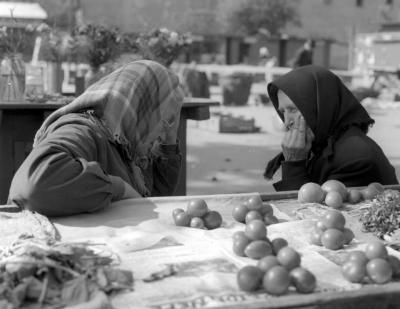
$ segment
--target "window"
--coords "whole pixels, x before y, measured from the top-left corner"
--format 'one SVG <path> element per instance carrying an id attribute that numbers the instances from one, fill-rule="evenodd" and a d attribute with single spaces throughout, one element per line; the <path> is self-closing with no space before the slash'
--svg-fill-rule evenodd
<path id="1" fill-rule="evenodd" d="M 363 5 L 363 0 L 356 0 L 356 6 L 358 7 L 362 7 Z"/>

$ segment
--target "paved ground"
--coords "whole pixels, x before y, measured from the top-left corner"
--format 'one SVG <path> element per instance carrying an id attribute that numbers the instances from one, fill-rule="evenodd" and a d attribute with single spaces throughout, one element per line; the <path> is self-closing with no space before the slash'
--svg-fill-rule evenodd
<path id="1" fill-rule="evenodd" d="M 188 151 L 187 190 L 189 195 L 205 194 L 252 192 L 264 192 L 273 191 L 272 183 L 265 180 L 262 176 L 267 161 L 280 151 L 281 134 L 279 123 L 274 110 L 271 106 L 258 106 L 250 105 L 245 107 L 214 107 L 211 112 L 229 112 L 235 115 L 241 115 L 249 118 L 254 117 L 257 126 L 261 126 L 261 132 L 257 133 L 234 134 L 218 133 L 217 127 L 218 117 L 213 115 L 210 120 L 200 122 L 188 121 Z M 376 122 L 369 135 L 377 141 L 395 167 L 397 175 L 400 179 L 400 101 L 398 107 L 393 105 L 382 108 L 368 109 L 370 113 Z M 277 174 L 273 181 L 277 181 L 281 176 Z"/>

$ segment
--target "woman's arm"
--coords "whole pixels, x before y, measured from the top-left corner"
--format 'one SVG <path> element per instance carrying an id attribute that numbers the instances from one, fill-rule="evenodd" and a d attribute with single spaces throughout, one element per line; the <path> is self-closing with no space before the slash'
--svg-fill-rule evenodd
<path id="1" fill-rule="evenodd" d="M 98 153 L 102 151 L 101 147 L 106 147 L 107 140 L 89 126 L 79 123 L 62 125 L 48 134 L 46 138 L 36 147 L 32 151 L 15 174 L 10 189 L 9 200 L 21 207 L 33 210 L 49 216 L 70 215 L 85 212 L 91 212 L 107 206 L 114 200 L 122 199 L 125 193 L 124 182 L 120 177 L 106 174 L 103 169 L 97 161 Z"/>

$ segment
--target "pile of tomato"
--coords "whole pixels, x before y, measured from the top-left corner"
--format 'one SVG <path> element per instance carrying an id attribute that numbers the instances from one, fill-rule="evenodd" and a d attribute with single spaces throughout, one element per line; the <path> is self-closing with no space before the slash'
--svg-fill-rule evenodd
<path id="1" fill-rule="evenodd" d="M 323 203 L 333 208 L 341 208 L 345 202 L 348 202 L 354 204 L 364 200 L 370 200 L 377 196 L 380 193 L 384 191 L 384 187 L 380 184 L 376 182 L 370 184 L 366 187 L 362 189 L 352 188 L 348 188 L 341 182 L 337 180 L 328 180 L 320 186 L 319 184 L 311 182 L 305 184 L 301 186 L 298 192 L 298 201 L 302 203 Z"/>
<path id="2" fill-rule="evenodd" d="M 174 209 L 172 214 L 174 221 L 177 226 L 182 226 L 203 229 L 214 229 L 220 227 L 222 223 L 222 217 L 220 213 L 216 211 L 210 210 L 207 204 L 204 199 L 199 198 L 188 201 L 190 202 L 187 205 L 186 212 L 183 208 L 178 208 Z"/>
<path id="3" fill-rule="evenodd" d="M 310 236 L 310 242 L 316 245 L 323 246 L 328 249 L 333 250 L 337 250 L 343 248 L 343 246 L 348 244 L 354 239 L 354 234 L 351 229 L 345 227 L 346 220 L 342 213 L 337 210 L 333 209 L 327 211 L 321 219 L 317 221 L 312 232 Z"/>
<path id="4" fill-rule="evenodd" d="M 272 205 L 262 202 L 260 196 L 251 197 L 242 204 L 235 206 L 232 212 L 232 215 L 235 220 L 241 223 L 247 223 L 255 219 L 264 221 L 265 225 L 268 225 L 278 223 L 278 218 L 274 215 Z"/>
<path id="5" fill-rule="evenodd" d="M 377 240 L 368 243 L 364 251 L 353 251 L 349 253 L 345 262 L 342 266 L 342 275 L 349 281 L 355 283 L 371 283 L 383 284 L 389 282 L 393 278 L 400 278 L 400 260 L 396 257 L 388 254 L 388 252 L 384 244 Z"/>

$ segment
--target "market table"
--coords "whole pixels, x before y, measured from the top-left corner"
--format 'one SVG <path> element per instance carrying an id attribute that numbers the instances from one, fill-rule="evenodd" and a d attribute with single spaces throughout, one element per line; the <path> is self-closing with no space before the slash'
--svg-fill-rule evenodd
<path id="1" fill-rule="evenodd" d="M 1 168 L 0 173 L 0 203 L 6 203 L 10 184 L 13 176 L 15 172 L 31 150 L 34 136 L 45 118 L 52 112 L 65 104 L 57 102 L 41 103 L 37 103 L 26 101 L 16 102 L 0 102 L 0 164 Z M 178 137 L 180 141 L 180 146 L 183 157 L 186 158 L 186 132 L 188 119 L 197 120 L 205 120 L 210 118 L 210 106 L 220 105 L 218 101 L 204 98 L 185 98 L 181 114 L 180 125 L 178 131 Z M 186 195 L 186 160 L 184 158 L 183 162 L 176 195 Z"/>
<path id="2" fill-rule="evenodd" d="M 393 281 L 382 285 L 371 284 L 363 285 L 350 283 L 342 277 L 340 264 L 348 250 L 365 249 L 365 241 L 377 238 L 371 234 L 362 232 L 357 218 L 347 213 L 345 206 L 346 225 L 352 228 L 356 236 L 355 240 L 343 250 L 333 251 L 309 243 L 307 233 L 312 230 L 316 219 L 309 210 L 318 209 L 321 205 L 299 203 L 296 198 L 297 191 L 261 194 L 262 199 L 273 206 L 274 214 L 279 218 L 279 223 L 267 227 L 269 238 L 282 237 L 288 240 L 290 246 L 299 251 L 302 256 L 302 266 L 312 271 L 317 279 L 317 287 L 315 292 L 310 294 L 299 294 L 293 291 L 278 297 L 269 295 L 264 292 L 248 293 L 239 290 L 236 281 L 236 275 L 239 269 L 247 264 L 255 265 L 256 261 L 249 258 L 236 256 L 232 251 L 232 236 L 235 232 L 244 230 L 244 224 L 234 221 L 232 217 L 232 209 L 258 193 L 213 195 L 198 196 L 206 201 L 210 209 L 219 211 L 223 218 L 223 227 L 213 230 L 204 230 L 175 226 L 172 217 L 172 209 L 183 208 L 196 196 L 184 196 L 127 200 L 114 203 L 108 208 L 95 213 L 69 217 L 52 219 L 63 241 L 88 241 L 98 245 L 104 244 L 119 257 L 121 267 L 133 271 L 135 282 L 133 291 L 123 292 L 113 297 L 112 302 L 115 308 L 259 308 L 397 308 L 400 304 L 400 282 Z M 151 273 L 160 271 L 169 266 L 175 267 L 176 273 L 169 277 L 149 283 L 144 280 Z M 387 186 L 391 188 L 399 190 L 400 186 Z M 304 216 L 300 221 L 299 214 Z M 391 254 L 399 254 L 391 250 Z"/>

